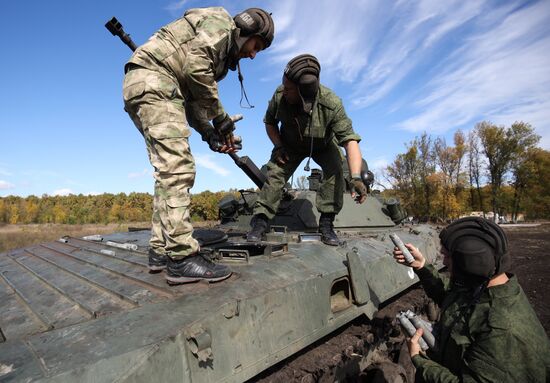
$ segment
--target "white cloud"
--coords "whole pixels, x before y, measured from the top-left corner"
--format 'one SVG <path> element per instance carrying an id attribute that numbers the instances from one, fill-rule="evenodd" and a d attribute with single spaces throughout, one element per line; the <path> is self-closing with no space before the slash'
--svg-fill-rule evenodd
<path id="1" fill-rule="evenodd" d="M 71 189 L 67 188 L 63 188 L 61 189 L 56 190 L 50 195 L 55 196 L 67 196 L 71 194 L 75 194 Z"/>
<path id="2" fill-rule="evenodd" d="M 374 171 L 375 170 L 384 171 L 386 167 L 387 167 L 389 163 L 387 159 L 385 158 L 379 157 L 369 163 L 369 168 L 373 170 Z"/>
<path id="3" fill-rule="evenodd" d="M 152 175 L 152 171 L 148 169 L 144 169 L 140 172 L 132 172 L 128 174 L 128 178 L 131 179 L 135 179 L 145 177 L 149 177 Z"/>
<path id="4" fill-rule="evenodd" d="M 182 13 L 185 8 L 187 7 L 186 5 L 188 2 L 188 0 L 180 0 L 169 3 L 165 8 L 163 8 L 174 14 L 178 13 Z"/>
<path id="5" fill-rule="evenodd" d="M 288 0 L 274 2 L 272 7 L 265 7 L 272 9 L 276 28 L 275 44 L 265 53 L 272 57 L 275 63 L 285 63 L 294 56 L 303 53 L 312 53 L 318 57 L 323 67 L 322 72 L 326 76 L 335 76 L 346 81 L 351 81 L 366 64 L 368 51 L 363 48 L 372 44 L 372 39 L 363 37 L 368 35 L 371 28 L 373 15 L 372 9 L 379 6 L 376 2 L 350 1 L 344 6 L 337 2 L 327 0 L 315 1 L 297 1 Z"/>
<path id="6" fill-rule="evenodd" d="M 0 190 L 6 190 L 15 188 L 15 185 L 9 182 L 2 180 L 0 180 Z"/>
<path id="7" fill-rule="evenodd" d="M 435 75 L 427 85 L 425 97 L 416 102 L 419 112 L 410 118 L 400 123 L 398 127 L 417 132 L 425 130 L 429 131 L 442 132 L 467 123 L 472 125 L 479 120 L 496 120 L 507 125 L 519 120 L 532 123 L 545 138 L 542 142 L 548 142 L 548 132 L 550 88 L 550 40 L 547 26 L 550 22 L 550 7 L 545 3 L 538 3 L 510 14 L 485 32 L 472 35 L 449 59 L 445 68 Z"/>
<path id="8" fill-rule="evenodd" d="M 208 154 L 195 154 L 194 156 L 196 164 L 205 168 L 209 169 L 222 176 L 228 176 L 231 172 L 221 166 L 214 160 L 212 155 Z"/>
<path id="9" fill-rule="evenodd" d="M 546 1 L 524 2 L 517 0 L 503 2 L 488 0 L 469 2 L 454 0 L 442 2 L 437 0 L 397 1 L 391 5 L 381 0 L 350 0 L 344 4 L 328 0 L 279 0 L 271 7 L 276 25 L 275 44 L 266 53 L 277 66 L 300 53 L 308 52 L 318 56 L 322 66 L 321 80 L 326 84 L 348 82 L 350 91 L 341 95 L 357 109 L 369 108 L 375 104 L 389 103 L 395 109 L 376 109 L 401 119 L 394 127 L 415 132 L 425 131 L 439 133 L 458 128 L 470 127 L 480 120 L 498 120 L 507 125 L 519 120 L 531 123 L 543 137 L 541 143 L 548 148 L 550 144 L 550 109 L 547 104 L 550 96 L 550 3 Z"/>

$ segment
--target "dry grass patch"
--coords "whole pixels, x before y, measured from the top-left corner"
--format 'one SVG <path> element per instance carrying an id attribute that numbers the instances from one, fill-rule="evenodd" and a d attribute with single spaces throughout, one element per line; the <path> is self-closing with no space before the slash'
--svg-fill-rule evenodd
<path id="1" fill-rule="evenodd" d="M 88 235 L 99 234 L 107 234 L 128 231 L 128 227 L 149 227 L 150 223 L 127 223 L 123 224 L 89 224 L 79 225 L 57 224 L 39 224 L 17 225 L 0 225 L 0 252 L 5 252 L 14 249 L 28 246 L 40 243 L 56 240 L 64 236 L 80 237 Z"/>

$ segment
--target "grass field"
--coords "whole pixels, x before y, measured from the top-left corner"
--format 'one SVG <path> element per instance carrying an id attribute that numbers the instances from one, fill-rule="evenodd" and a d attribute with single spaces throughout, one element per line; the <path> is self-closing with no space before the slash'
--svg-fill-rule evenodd
<path id="1" fill-rule="evenodd" d="M 116 232 L 127 231 L 129 227 L 149 227 L 150 223 L 146 223 L 102 224 L 68 225 L 60 224 L 40 224 L 18 225 L 0 225 L 0 253 L 14 249 L 45 242 L 56 240 L 64 236 L 80 237 L 88 235 L 99 234 L 107 234 Z"/>

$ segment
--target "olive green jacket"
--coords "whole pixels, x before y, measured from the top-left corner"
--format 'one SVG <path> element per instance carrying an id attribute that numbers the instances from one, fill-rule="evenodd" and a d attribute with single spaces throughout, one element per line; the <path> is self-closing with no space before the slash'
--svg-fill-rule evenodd
<path id="1" fill-rule="evenodd" d="M 361 137 L 353 131 L 351 120 L 347 116 L 340 98 L 328 88 L 320 85 L 310 116 L 304 112 L 300 105 L 290 105 L 283 96 L 283 86 L 281 85 L 276 90 L 268 105 L 264 119 L 264 123 L 272 126 L 279 127 L 282 141 L 285 147 L 300 153 L 309 153 L 312 145 L 314 150 L 321 150 L 334 141 L 340 146 L 350 140 L 360 141 Z"/>
<path id="2" fill-rule="evenodd" d="M 190 124 L 200 132 L 208 122 L 225 111 L 219 99 L 217 82 L 223 79 L 227 73 L 230 66 L 236 64 L 236 45 L 235 40 L 239 32 L 231 16 L 221 7 L 206 8 L 190 9 L 180 18 L 161 28 L 144 44 L 137 49 L 127 64 L 132 64 L 162 73 L 178 82 L 185 102 L 187 116 Z"/>
<path id="3" fill-rule="evenodd" d="M 465 289 L 453 286 L 449 279 L 439 274 L 432 265 L 428 265 L 417 272 L 426 292 L 441 308 L 441 318 L 434 330 L 437 344 L 437 351 L 428 350 L 428 356 L 417 355 L 413 357 L 413 363 L 417 369 L 417 379 L 427 382 L 496 382 L 500 383 L 513 382 L 550 382 L 550 342 L 542 326 L 515 276 L 511 275 L 507 283 L 485 289 L 476 305 L 472 305 L 472 293 Z"/>

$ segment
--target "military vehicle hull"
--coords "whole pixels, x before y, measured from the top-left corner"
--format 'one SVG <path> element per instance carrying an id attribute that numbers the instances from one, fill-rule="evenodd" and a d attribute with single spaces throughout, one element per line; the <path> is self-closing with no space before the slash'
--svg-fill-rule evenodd
<path id="1" fill-rule="evenodd" d="M 0 326 L 4 340 L 0 345 L 0 381 L 89 382 L 242 382 L 302 349 L 361 315 L 371 318 L 381 304 L 419 281 L 408 268 L 396 264 L 391 256 L 392 244 L 388 233 L 395 232 L 406 242 L 414 242 L 432 262 L 437 262 L 437 236 L 435 230 L 427 226 L 401 227 L 385 226 L 360 229 L 343 221 L 338 233 L 343 242 L 340 246 L 332 247 L 322 244 L 311 231 L 275 230 L 261 244 L 249 244 L 244 241 L 246 218 L 221 227 L 229 236 L 212 240 L 213 257 L 230 265 L 234 272 L 228 280 L 214 284 L 202 283 L 174 286 L 167 285 L 162 274 L 149 274 L 147 266 L 148 231 L 121 233 L 105 236 L 99 241 L 70 238 L 16 250 L 0 255 Z M 117 243 L 131 244 L 135 250 L 115 247 Z"/>

